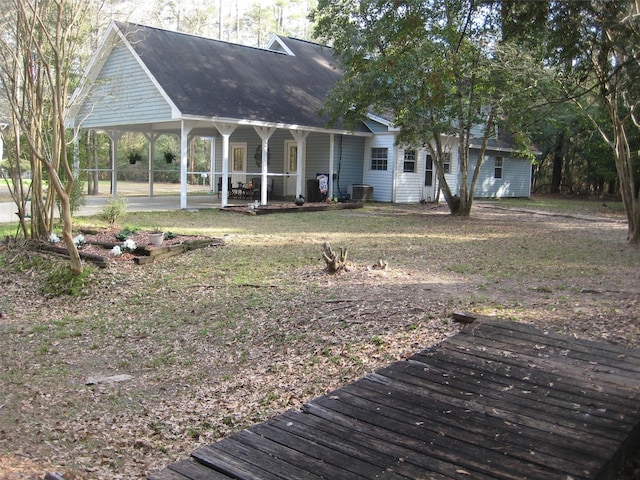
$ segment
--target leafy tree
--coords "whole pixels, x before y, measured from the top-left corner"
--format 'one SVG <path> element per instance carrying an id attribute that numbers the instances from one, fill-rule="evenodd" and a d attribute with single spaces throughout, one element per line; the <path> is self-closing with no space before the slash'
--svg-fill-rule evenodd
<path id="1" fill-rule="evenodd" d="M 576 61 L 570 64 L 569 75 L 563 79 L 571 88 L 571 93 L 576 92 L 571 81 L 575 78 L 586 80 L 575 86 L 583 93 L 574 100 L 592 121 L 602 137 L 613 150 L 619 181 L 619 186 L 628 221 L 628 242 L 635 244 L 640 244 L 640 201 L 637 186 L 640 181 L 635 153 L 632 148 L 631 137 L 639 133 L 640 123 L 637 109 L 640 104 L 640 87 L 637 80 L 640 76 L 640 4 L 633 2 L 593 1 L 583 7 L 579 14 L 586 25 L 579 30 L 580 34 L 578 45 L 580 50 L 575 54 Z M 608 122 L 604 123 L 597 117 L 591 114 L 590 96 L 584 93 L 597 92 L 597 98 L 608 114 Z M 574 68 L 581 74 L 576 78 Z"/>
<path id="2" fill-rule="evenodd" d="M 401 127 L 398 142 L 417 147 L 426 146 L 436 165 L 440 186 L 452 214 L 466 216 L 470 213 L 475 189 L 488 139 L 495 134 L 498 119 L 504 119 L 511 110 L 521 105 L 529 93 L 523 86 L 532 80 L 532 73 L 526 69 L 522 52 L 509 47 L 501 38 L 499 11 L 489 6 L 465 0 L 392 1 L 368 0 L 357 2 L 339 2 L 320 0 L 312 18 L 316 21 L 315 34 L 332 45 L 335 54 L 342 63 L 344 75 L 328 98 L 326 108 L 334 122 L 342 118 L 351 126 L 371 111 L 380 114 L 392 113 L 396 126 Z M 459 197 L 454 196 L 445 176 L 445 165 L 453 149 L 457 149 L 460 167 Z M 468 153 L 471 139 L 482 138 L 482 145 L 474 169 Z"/>
<path id="3" fill-rule="evenodd" d="M 70 268 L 72 273 L 81 273 L 83 268 L 72 235 L 72 201 L 75 177 L 67 146 L 68 142 L 65 126 L 66 109 L 70 85 L 77 68 L 77 52 L 88 32 L 86 16 L 89 12 L 85 0 L 7 0 L 0 8 L 3 35 L 0 39 L 0 85 L 10 107 L 15 165 L 19 166 L 22 159 L 28 159 L 32 176 L 31 191 L 31 237 L 43 239 L 52 231 L 55 205 L 59 201 L 64 240 L 70 255 Z M 27 236 L 25 201 L 28 191 L 20 186 L 18 206 L 23 233 Z M 22 177 L 13 176 L 17 183 L 22 186 Z"/>
<path id="4" fill-rule="evenodd" d="M 628 242 L 635 244 L 640 243 L 640 174 L 636 151 L 637 143 L 634 138 L 640 134 L 640 121 L 637 110 L 640 100 L 640 86 L 637 81 L 640 74 L 640 4 L 636 2 L 624 2 L 608 0 L 575 1 L 561 0 L 531 2 L 529 9 L 536 11 L 526 29 L 536 38 L 542 39 L 547 51 L 549 62 L 559 73 L 557 77 L 564 90 L 564 100 L 572 100 L 591 122 L 613 153 L 618 179 L 620 194 L 624 204 L 628 222 Z M 518 17 L 512 16 L 508 21 L 516 23 Z M 516 0 L 502 0 L 506 3 L 512 3 Z M 605 116 L 599 114 L 603 110 L 607 112 Z"/>

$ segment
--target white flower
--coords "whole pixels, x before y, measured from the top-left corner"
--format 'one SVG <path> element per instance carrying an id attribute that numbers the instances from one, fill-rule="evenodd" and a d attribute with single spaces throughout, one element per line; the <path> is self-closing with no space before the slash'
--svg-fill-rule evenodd
<path id="1" fill-rule="evenodd" d="M 120 246 L 117 246 L 117 245 L 112 248 L 111 253 L 113 256 L 117 257 L 122 255 L 122 251 L 120 247 Z"/>
<path id="2" fill-rule="evenodd" d="M 60 242 L 60 238 L 56 234 L 52 232 L 49 237 L 50 244 L 51 243 L 56 243 Z"/>
<path id="3" fill-rule="evenodd" d="M 73 243 L 77 246 L 79 246 L 85 243 L 85 238 L 82 234 L 78 234 L 77 236 L 73 238 Z"/>
<path id="4" fill-rule="evenodd" d="M 127 239 L 123 244 L 123 249 L 128 251 L 132 251 L 136 250 L 137 246 L 135 242 L 131 239 Z"/>

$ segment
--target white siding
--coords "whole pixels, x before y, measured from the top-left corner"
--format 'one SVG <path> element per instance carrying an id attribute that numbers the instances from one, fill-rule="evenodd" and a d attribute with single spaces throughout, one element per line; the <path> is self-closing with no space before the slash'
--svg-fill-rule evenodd
<path id="1" fill-rule="evenodd" d="M 144 123 L 171 120 L 171 107 L 158 91 L 148 76 L 123 45 L 114 49 L 102 69 L 95 83 L 91 88 L 78 117 L 83 128 L 99 127 L 103 125 L 125 125 L 135 123 Z"/>
<path id="2" fill-rule="evenodd" d="M 415 203 L 420 201 L 423 196 L 423 188 L 425 173 L 426 151 L 420 150 L 416 150 L 416 168 L 415 172 L 404 172 L 404 156 L 405 148 L 400 146 L 397 150 L 397 160 L 395 197 L 394 202 L 399 203 Z"/>
<path id="3" fill-rule="evenodd" d="M 392 132 L 388 134 L 379 134 L 367 139 L 365 143 L 365 156 L 363 170 L 363 184 L 373 186 L 373 196 L 375 201 L 388 202 L 393 201 L 393 173 L 395 169 L 396 155 L 397 148 L 395 148 L 395 136 Z M 388 148 L 387 170 L 371 170 L 371 148 Z"/>
<path id="4" fill-rule="evenodd" d="M 481 198 L 528 197 L 530 194 L 531 176 L 531 161 L 521 158 L 508 157 L 506 152 L 502 153 L 489 152 L 486 156 L 481 168 L 475 193 L 475 197 Z M 495 170 L 495 161 L 496 155 L 503 158 L 502 178 L 495 178 L 494 174 Z M 470 173 L 475 167 L 477 157 L 472 154 L 470 161 Z"/>

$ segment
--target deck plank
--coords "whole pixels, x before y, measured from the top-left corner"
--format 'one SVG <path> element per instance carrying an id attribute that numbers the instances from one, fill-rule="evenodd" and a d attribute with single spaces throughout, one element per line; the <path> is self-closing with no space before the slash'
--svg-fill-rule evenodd
<path id="1" fill-rule="evenodd" d="M 472 479 L 531 480 L 612 480 L 625 455 L 631 454 L 640 442 L 640 351 L 606 343 L 575 339 L 523 324 L 482 317 L 446 341 L 386 367 L 304 405 L 300 411 L 290 411 L 195 451 L 190 459 L 173 464 L 150 478 L 154 480 L 259 480 L 293 479 L 314 480 L 325 478 L 350 480 L 376 478 L 393 480 L 428 478 L 434 480 Z"/>

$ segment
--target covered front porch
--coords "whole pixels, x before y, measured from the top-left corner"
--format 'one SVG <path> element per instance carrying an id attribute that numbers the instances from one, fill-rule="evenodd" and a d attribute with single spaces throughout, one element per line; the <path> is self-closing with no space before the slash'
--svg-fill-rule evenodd
<path id="1" fill-rule="evenodd" d="M 359 182 L 358 171 L 342 169 L 342 159 L 351 152 L 360 156 L 364 145 L 364 136 L 334 132 L 295 129 L 283 127 L 211 122 L 205 125 L 201 122 L 181 121 L 171 128 L 167 125 L 132 125 L 117 129 L 102 128 L 109 138 L 110 159 L 101 168 L 93 166 L 79 169 L 89 175 L 99 170 L 103 178 L 108 177 L 110 181 L 108 190 L 111 196 L 129 196 L 129 192 L 121 190 L 118 184 L 135 173 L 139 178 L 146 177 L 147 187 L 144 193 L 150 197 L 164 194 L 157 188 L 156 177 L 163 176 L 169 169 L 179 176 L 179 209 L 190 209 L 192 192 L 213 194 L 223 208 L 235 200 L 242 201 L 251 200 L 266 205 L 275 200 L 292 201 L 300 196 L 311 200 L 318 192 L 310 192 L 319 175 L 326 176 L 327 183 L 321 194 L 323 198 L 345 198 L 350 184 Z M 175 163 L 164 168 L 153 161 L 158 155 L 157 141 L 164 135 L 173 136 L 178 140 L 179 150 L 175 152 Z M 129 165 L 119 143 L 126 131 L 143 137 L 145 146 L 137 163 Z M 193 138 L 200 138 L 206 148 L 198 154 L 208 157 L 194 168 Z M 137 189 L 135 196 L 143 193 Z"/>

